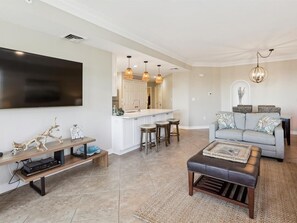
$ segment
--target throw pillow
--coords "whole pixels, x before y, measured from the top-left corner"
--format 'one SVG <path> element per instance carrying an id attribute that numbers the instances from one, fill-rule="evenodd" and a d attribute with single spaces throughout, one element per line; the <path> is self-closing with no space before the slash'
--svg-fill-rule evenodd
<path id="1" fill-rule="evenodd" d="M 264 132 L 269 134 L 272 135 L 274 131 L 274 130 L 281 122 L 281 120 L 280 119 L 267 116 L 264 116 L 260 118 L 255 128 L 256 131 Z"/>
<path id="2" fill-rule="evenodd" d="M 233 113 L 228 112 L 224 113 L 223 112 L 221 113 L 217 113 L 216 116 L 219 126 L 219 129 L 231 129 L 235 128 L 235 124 L 234 117 Z"/>

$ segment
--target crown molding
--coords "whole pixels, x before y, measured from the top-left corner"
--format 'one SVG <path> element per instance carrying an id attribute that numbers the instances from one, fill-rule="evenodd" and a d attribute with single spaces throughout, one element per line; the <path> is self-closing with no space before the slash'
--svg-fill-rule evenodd
<path id="1" fill-rule="evenodd" d="M 230 62 L 217 63 L 217 62 L 212 63 L 204 62 L 206 63 L 196 62 L 192 63 L 191 65 L 193 68 L 196 67 L 228 67 L 233 66 L 252 65 L 256 65 L 256 61 L 254 59 L 252 60 L 245 60 Z M 260 65 L 261 64 L 262 64 L 274 62 L 280 62 L 284 61 L 297 60 L 297 54 L 295 55 L 285 56 L 281 57 L 277 57 L 269 59 L 265 59 L 265 61 L 261 61 Z"/>

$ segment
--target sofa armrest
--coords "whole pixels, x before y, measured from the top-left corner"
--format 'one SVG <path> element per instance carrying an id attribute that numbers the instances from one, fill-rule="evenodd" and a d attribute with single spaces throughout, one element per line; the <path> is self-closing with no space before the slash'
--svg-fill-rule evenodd
<path id="1" fill-rule="evenodd" d="M 284 159 L 284 131 L 281 124 L 277 126 L 274 131 L 276 146 L 276 152 L 277 158 L 282 159 Z"/>
<path id="2" fill-rule="evenodd" d="M 219 125 L 218 127 L 218 122 L 216 121 L 212 123 L 211 123 L 209 127 L 209 142 L 211 142 L 215 140 L 215 135 L 217 134 L 215 134 L 218 129 Z"/>

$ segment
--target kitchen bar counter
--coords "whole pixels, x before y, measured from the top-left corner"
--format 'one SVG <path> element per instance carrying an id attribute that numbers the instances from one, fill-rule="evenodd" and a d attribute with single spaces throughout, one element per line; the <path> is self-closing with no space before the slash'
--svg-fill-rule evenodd
<path id="1" fill-rule="evenodd" d="M 173 109 L 148 109 L 134 112 L 126 113 L 122 116 L 112 116 L 112 152 L 116 154 L 120 155 L 139 148 L 140 144 L 140 125 L 145 124 L 152 124 L 158 121 L 163 121 L 173 117 Z"/>
<path id="2" fill-rule="evenodd" d="M 114 116 L 117 117 L 125 119 L 129 119 L 142 117 L 149 116 L 157 115 L 162 114 L 171 113 L 174 111 L 171 109 L 145 109 L 140 111 L 134 110 L 132 110 L 125 112 L 123 116 Z"/>

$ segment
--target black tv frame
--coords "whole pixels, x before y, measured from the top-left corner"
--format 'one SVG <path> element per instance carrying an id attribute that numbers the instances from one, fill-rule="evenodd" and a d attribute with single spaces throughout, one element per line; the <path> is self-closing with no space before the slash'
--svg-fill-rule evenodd
<path id="1" fill-rule="evenodd" d="M 11 49 L 4 48 L 0 47 L 0 109 L 21 108 L 48 107 L 71 106 L 83 106 L 83 63 L 52 57 L 32 53 Z"/>

